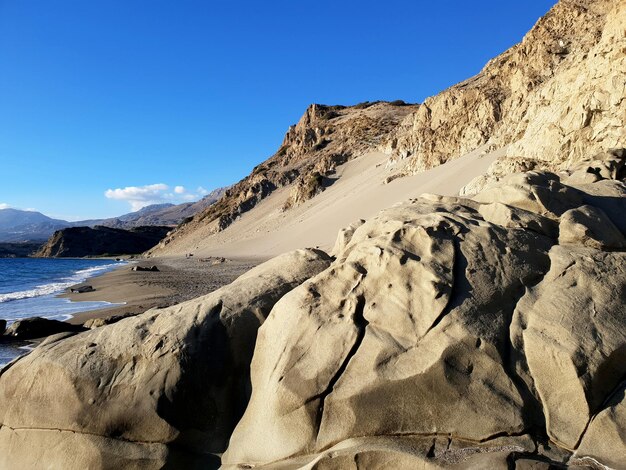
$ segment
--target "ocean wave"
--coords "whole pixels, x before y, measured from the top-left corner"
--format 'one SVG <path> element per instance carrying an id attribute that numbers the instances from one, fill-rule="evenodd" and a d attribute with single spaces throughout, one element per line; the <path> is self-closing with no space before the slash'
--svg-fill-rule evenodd
<path id="1" fill-rule="evenodd" d="M 104 271 L 108 271 L 115 267 L 122 265 L 126 263 L 114 263 L 78 270 L 71 276 L 62 278 L 54 282 L 37 286 L 33 289 L 2 294 L 0 294 L 0 303 L 54 294 L 61 293 L 66 289 Z"/>

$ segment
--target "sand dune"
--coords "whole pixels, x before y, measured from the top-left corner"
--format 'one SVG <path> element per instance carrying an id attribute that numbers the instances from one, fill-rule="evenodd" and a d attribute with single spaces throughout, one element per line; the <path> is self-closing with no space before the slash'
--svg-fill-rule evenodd
<path id="1" fill-rule="evenodd" d="M 385 184 L 384 180 L 391 172 L 385 166 L 388 156 L 382 153 L 369 153 L 338 167 L 335 182 L 325 191 L 299 207 L 283 212 L 282 207 L 289 194 L 290 188 L 283 188 L 275 192 L 225 230 L 210 236 L 208 227 L 204 230 L 200 229 L 166 249 L 165 256 L 175 256 L 190 252 L 198 256 L 225 256 L 231 258 L 253 257 L 266 258 L 295 248 L 316 247 L 328 250 L 333 246 L 338 230 L 361 218 L 365 219 L 394 204 L 427 193 L 454 195 L 473 178 L 485 172 L 489 166 L 503 151 L 485 154 L 482 148 L 440 166 L 416 175 L 397 179 Z M 399 171 L 403 162 L 391 171 Z"/>

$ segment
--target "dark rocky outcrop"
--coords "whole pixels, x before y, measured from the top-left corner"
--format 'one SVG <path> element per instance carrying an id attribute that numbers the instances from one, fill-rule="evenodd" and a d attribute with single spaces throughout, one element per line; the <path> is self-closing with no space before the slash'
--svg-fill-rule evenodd
<path id="1" fill-rule="evenodd" d="M 14 321 L 7 329 L 4 334 L 3 340 L 28 340 L 42 338 L 60 333 L 71 332 L 75 332 L 84 331 L 83 327 L 56 320 L 37 317 L 33 317 Z"/>
<path id="2" fill-rule="evenodd" d="M 93 228 L 87 227 L 72 227 L 57 231 L 35 255 L 39 257 L 76 257 L 127 254 L 139 254 L 153 247 L 166 236 L 170 228 L 157 226 L 139 227 L 128 230 L 99 226 Z"/>
<path id="3" fill-rule="evenodd" d="M 144 272 L 158 272 L 160 271 L 158 267 L 154 265 L 150 266 L 134 266 L 130 269 L 133 271 Z"/>

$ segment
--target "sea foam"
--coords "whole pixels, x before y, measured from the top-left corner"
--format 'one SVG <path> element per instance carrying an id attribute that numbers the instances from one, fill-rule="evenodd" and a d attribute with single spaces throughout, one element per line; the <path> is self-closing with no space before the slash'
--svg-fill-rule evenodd
<path id="1" fill-rule="evenodd" d="M 70 287 L 83 281 L 103 271 L 107 271 L 115 267 L 123 265 L 125 263 L 114 263 L 78 270 L 71 276 L 62 278 L 56 282 L 39 285 L 32 289 L 28 290 L 5 293 L 0 295 L 0 303 L 29 298 L 59 293 Z"/>

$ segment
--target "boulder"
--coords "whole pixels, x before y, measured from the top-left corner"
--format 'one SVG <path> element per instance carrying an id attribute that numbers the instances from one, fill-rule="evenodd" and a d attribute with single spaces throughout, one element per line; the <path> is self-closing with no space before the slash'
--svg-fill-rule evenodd
<path id="1" fill-rule="evenodd" d="M 626 185 L 623 181 L 609 180 L 602 180 L 592 184 L 580 185 L 574 186 L 578 191 L 582 199 L 582 204 L 594 206 L 602 211 L 620 231 L 626 237 L 626 217 L 623 216 L 626 212 Z"/>
<path id="2" fill-rule="evenodd" d="M 522 354 L 517 356 L 517 368 L 530 389 L 535 389 L 541 403 L 546 422 L 546 430 L 552 441 L 569 450 L 576 448 L 591 418 L 602 409 L 603 404 L 626 374 L 626 256 L 625 252 L 604 252 L 583 247 L 555 246 L 550 250 L 550 270 L 536 286 L 529 288 L 516 307 L 512 331 L 513 344 Z"/>
<path id="3" fill-rule="evenodd" d="M 138 266 L 134 266 L 130 269 L 133 271 L 144 272 L 158 272 L 160 271 L 158 267 L 154 265 L 150 266 L 142 266 L 136 265 Z"/>
<path id="4" fill-rule="evenodd" d="M 249 366 L 258 328 L 276 301 L 290 290 L 328 266 L 330 260 L 326 254 L 317 250 L 299 250 L 278 257 L 258 266 L 241 276 L 231 284 L 203 297 L 164 309 L 157 309 L 71 337 L 45 342 L 1 372 L 0 379 L 0 468 L 161 468 L 167 465 L 173 468 L 186 468 L 195 465 L 213 468 L 220 462 L 213 454 L 222 452 L 234 426 L 245 409 L 250 391 Z"/>
<path id="5" fill-rule="evenodd" d="M 357 228 L 348 243 L 332 266 L 287 294 L 275 306 L 259 333 L 252 365 L 252 397 L 243 418 L 236 427 L 223 460 L 225 465 L 249 465 L 322 452 L 358 436 L 454 436 L 455 440 L 489 443 L 499 435 L 518 435 L 541 421 L 540 410 L 534 397 L 508 365 L 510 353 L 509 326 L 515 305 L 527 286 L 537 283 L 549 267 L 548 252 L 555 240 L 537 232 L 499 226 L 484 221 L 470 200 L 466 206 L 458 198 L 442 198 L 439 203 L 423 198 L 387 210 Z"/>
<path id="6" fill-rule="evenodd" d="M 70 292 L 73 293 L 81 293 L 92 292 L 96 290 L 90 285 L 85 285 L 83 286 L 72 288 L 70 288 Z"/>
<path id="7" fill-rule="evenodd" d="M 5 338 L 8 337 L 12 340 L 24 340 L 37 339 L 64 332 L 77 332 L 84 331 L 84 327 L 56 320 L 37 317 L 33 317 L 14 321 L 7 329 L 4 334 Z"/>
<path id="8" fill-rule="evenodd" d="M 531 172 L 509 175 L 498 182 L 488 186 L 482 191 L 471 198 L 479 203 L 501 203 L 555 219 L 561 216 L 565 211 L 582 205 L 582 196 L 577 190 L 561 183 L 557 175 L 549 172 Z"/>
<path id="9" fill-rule="evenodd" d="M 620 249 L 626 247 L 626 239 L 609 218 L 601 209 L 588 205 L 584 205 L 577 208 L 569 210 L 563 214 L 560 220 L 559 231 L 559 244 L 577 244 L 599 249 L 607 248 Z"/>

